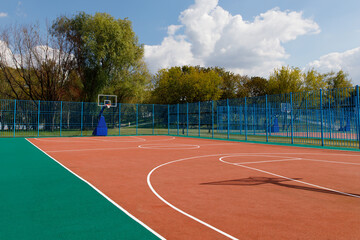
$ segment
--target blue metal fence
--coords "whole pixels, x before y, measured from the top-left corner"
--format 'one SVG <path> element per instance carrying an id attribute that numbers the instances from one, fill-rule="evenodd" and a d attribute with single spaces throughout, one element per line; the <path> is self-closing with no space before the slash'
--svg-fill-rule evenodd
<path id="1" fill-rule="evenodd" d="M 117 107 L 105 110 L 104 114 L 108 128 L 109 135 L 151 135 L 162 134 L 240 140 L 294 144 L 358 148 L 360 132 L 359 90 L 357 86 L 351 88 L 335 89 L 244 98 L 170 105 L 146 104 L 118 104 Z M 100 109 L 96 103 L 78 102 L 62 102 L 15 100 L 0 100 L 0 137 L 31 137 L 54 136 L 90 136 L 97 123 L 98 114 Z"/>

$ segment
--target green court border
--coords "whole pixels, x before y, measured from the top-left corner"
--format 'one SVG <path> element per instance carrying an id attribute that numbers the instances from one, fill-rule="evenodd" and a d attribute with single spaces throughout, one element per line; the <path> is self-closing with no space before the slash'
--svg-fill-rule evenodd
<path id="1" fill-rule="evenodd" d="M 87 183 L 72 173 L 52 158 L 23 138 L 2 138 L 0 142 L 1 159 L 0 164 L 0 213 L 0 239 L 70 239 L 76 240 L 85 239 L 89 240 L 102 239 L 164 239 L 159 235 L 147 229 L 121 210 Z"/>

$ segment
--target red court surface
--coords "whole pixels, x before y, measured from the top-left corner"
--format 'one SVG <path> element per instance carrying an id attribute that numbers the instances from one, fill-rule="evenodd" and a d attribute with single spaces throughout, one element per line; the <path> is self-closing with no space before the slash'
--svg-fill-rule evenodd
<path id="1" fill-rule="evenodd" d="M 360 152 L 343 151 L 234 142 L 216 140 L 162 136 L 134 136 L 126 137 L 53 138 L 28 139 L 35 145 L 69 169 L 87 181 L 127 211 L 166 239 L 348 239 L 360 239 Z"/>

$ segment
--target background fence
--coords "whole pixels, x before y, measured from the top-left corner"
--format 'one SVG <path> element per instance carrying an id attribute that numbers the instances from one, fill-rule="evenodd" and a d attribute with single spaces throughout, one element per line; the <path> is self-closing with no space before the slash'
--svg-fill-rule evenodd
<path id="1" fill-rule="evenodd" d="M 357 86 L 352 88 L 325 90 L 237 99 L 233 99 L 170 105 L 144 104 L 120 104 L 115 108 L 105 109 L 104 114 L 108 129 L 108 135 L 116 136 L 121 135 L 175 135 L 266 142 L 359 148 L 360 115 L 359 106 L 359 90 Z M 0 100 L 0 137 L 31 137 L 54 136 L 90 136 L 97 125 L 97 120 L 100 109 L 96 103 L 78 102 L 60 102 L 17 100 Z"/>

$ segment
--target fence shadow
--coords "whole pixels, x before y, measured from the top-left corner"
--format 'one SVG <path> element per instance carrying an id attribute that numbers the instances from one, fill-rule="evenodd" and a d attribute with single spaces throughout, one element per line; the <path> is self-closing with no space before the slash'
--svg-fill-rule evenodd
<path id="1" fill-rule="evenodd" d="M 360 194 L 350 193 L 346 194 L 350 194 L 355 196 L 351 196 L 329 190 L 313 187 L 296 185 L 285 183 L 283 182 L 292 182 L 292 180 L 288 179 L 281 178 L 265 177 L 249 177 L 247 178 L 237 179 L 220 181 L 214 182 L 201 183 L 200 185 L 221 185 L 244 186 L 254 186 L 266 184 L 272 184 L 278 186 L 289 188 L 315 192 L 328 194 L 344 196 L 349 197 L 360 197 Z M 297 180 L 301 180 L 301 178 L 293 178 L 291 179 Z"/>

